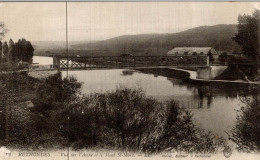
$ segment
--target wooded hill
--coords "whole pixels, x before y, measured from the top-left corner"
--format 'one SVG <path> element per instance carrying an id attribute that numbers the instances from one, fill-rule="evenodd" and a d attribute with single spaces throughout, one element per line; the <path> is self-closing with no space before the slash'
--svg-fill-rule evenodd
<path id="1" fill-rule="evenodd" d="M 239 46 L 231 38 L 237 33 L 237 29 L 236 25 L 228 25 L 220 24 L 222 25 L 208 26 L 203 26 L 195 28 L 190 29 L 182 32 L 165 34 L 150 34 L 130 35 L 126 35 L 113 38 L 101 41 L 91 42 L 80 42 L 74 43 L 70 45 L 70 54 L 87 55 L 91 55 L 96 56 L 103 55 L 114 56 L 124 54 L 131 54 L 137 56 L 143 55 L 147 56 L 160 55 L 166 55 L 166 53 L 174 47 L 213 47 L 219 52 L 226 52 L 230 53 L 237 52 L 241 52 Z M 60 54 L 65 53 L 64 49 L 61 49 L 59 45 L 59 48 L 52 47 L 48 53 L 55 54 Z M 37 46 L 35 46 L 36 50 L 37 55 Z M 46 49 L 44 53 L 48 52 Z"/>

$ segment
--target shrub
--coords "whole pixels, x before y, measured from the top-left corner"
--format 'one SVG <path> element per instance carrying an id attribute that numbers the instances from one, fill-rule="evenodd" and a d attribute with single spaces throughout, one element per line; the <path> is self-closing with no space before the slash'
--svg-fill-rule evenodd
<path id="1" fill-rule="evenodd" d="M 58 73 L 54 75 L 49 77 L 45 80 L 45 83 L 42 83 L 38 88 L 36 93 L 37 95 L 37 99 L 34 103 L 39 107 L 47 110 L 53 107 L 54 103 L 58 103 L 56 102 L 62 103 L 71 101 L 71 100 L 76 98 L 79 92 L 80 92 L 81 84 L 79 81 L 78 83 L 76 78 L 72 76 L 68 77 L 62 79 L 61 73 Z"/>
<path id="2" fill-rule="evenodd" d="M 259 94 L 258 96 L 254 96 L 250 98 L 246 97 L 247 98 L 243 101 L 245 102 L 245 106 L 240 109 L 242 110 L 238 111 L 237 120 L 235 127 L 233 128 L 230 137 L 230 139 L 234 141 L 237 145 L 237 149 L 240 151 L 247 152 L 257 151 L 258 153 L 260 150 L 260 103 Z"/>
<path id="3" fill-rule="evenodd" d="M 170 101 L 166 103 L 161 103 L 145 95 L 140 89 L 134 89 L 122 88 L 112 92 L 102 93 L 98 93 L 85 97 L 74 103 L 60 113 L 52 115 L 57 121 L 57 125 L 63 126 L 59 133 L 63 136 L 68 137 L 69 141 L 75 148 L 90 147 L 99 147 L 113 149 L 118 149 L 156 153 L 164 151 L 177 150 L 188 152 L 214 152 L 218 150 L 218 147 L 224 144 L 224 142 L 221 138 L 216 141 L 214 135 L 204 133 L 193 124 L 191 119 L 192 115 L 180 108 L 178 104 L 174 101 Z"/>
<path id="4" fill-rule="evenodd" d="M 144 145 L 144 150 L 150 152 L 154 152 L 156 153 L 166 151 L 182 151 L 192 153 L 190 152 L 209 153 L 217 152 L 219 148 L 224 146 L 225 142 L 223 138 L 215 139 L 214 135 L 210 133 L 206 133 L 201 129 L 197 128 L 192 121 L 192 116 L 190 112 L 184 110 L 179 107 L 178 103 L 172 100 L 166 103 L 166 110 L 159 115 L 163 119 L 160 119 L 161 123 L 155 127 L 162 132 L 159 132 L 158 136 L 152 136 L 148 142 L 148 143 Z"/>
<path id="5" fill-rule="evenodd" d="M 26 147 L 33 144 L 35 137 L 37 140 L 37 136 L 40 134 L 37 134 L 37 130 L 33 127 L 35 127 L 34 124 L 36 124 L 32 121 L 30 112 L 28 110 L 24 110 L 22 107 L 22 106 L 13 105 L 11 106 L 6 106 L 10 109 L 7 109 L 7 113 L 6 115 L 8 120 L 7 123 L 7 131 L 8 137 L 7 135 L 6 139 L 9 145 L 11 144 L 16 146 L 17 147 L 21 148 Z"/>
<path id="6" fill-rule="evenodd" d="M 34 79 L 35 78 L 28 77 L 26 72 L 18 72 L 20 73 L 13 72 L 15 73 L 5 74 L 1 74 L 0 77 L 0 81 L 1 85 L 5 87 L 6 89 L 16 93 L 19 92 L 30 92 L 34 90 L 35 88 L 36 83 L 38 83 L 38 80 Z"/>

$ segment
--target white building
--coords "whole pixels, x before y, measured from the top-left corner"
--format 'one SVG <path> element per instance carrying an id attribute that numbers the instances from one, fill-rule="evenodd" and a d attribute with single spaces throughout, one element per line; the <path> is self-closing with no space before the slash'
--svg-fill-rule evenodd
<path id="1" fill-rule="evenodd" d="M 201 55 L 209 55 L 207 56 L 211 55 L 213 56 L 214 60 L 217 60 L 219 55 L 218 54 L 214 48 L 210 47 L 178 47 L 174 48 L 167 53 L 168 56 L 181 55 L 188 55 L 192 56 Z"/>

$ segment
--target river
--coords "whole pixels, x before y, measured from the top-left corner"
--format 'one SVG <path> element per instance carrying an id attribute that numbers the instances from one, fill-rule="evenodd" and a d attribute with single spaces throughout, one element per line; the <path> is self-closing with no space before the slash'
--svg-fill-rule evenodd
<path id="1" fill-rule="evenodd" d="M 33 63 L 38 63 L 40 65 L 52 65 L 53 63 L 53 58 L 52 57 L 40 56 L 33 56 Z"/>
<path id="2" fill-rule="evenodd" d="M 223 90 L 213 86 L 200 86 L 182 82 L 182 80 L 175 78 L 170 78 L 154 74 L 149 74 L 138 71 L 119 69 L 112 69 L 110 70 L 95 70 L 69 71 L 69 75 L 75 75 L 79 81 L 83 82 L 82 93 L 87 94 L 98 92 L 112 91 L 119 87 L 141 88 L 147 96 L 151 96 L 160 101 L 164 101 L 174 99 L 178 101 L 182 107 L 184 107 L 191 111 L 193 115 L 194 121 L 197 125 L 207 131 L 210 131 L 216 135 L 228 138 L 226 132 L 229 132 L 235 124 L 237 115 L 236 110 L 239 110 L 243 104 L 240 100 L 239 96 L 240 92 L 237 88 Z M 63 76 L 66 76 L 66 72 L 63 72 Z"/>
<path id="3" fill-rule="evenodd" d="M 91 70 L 69 71 L 69 74 L 76 76 L 79 81 L 83 82 L 82 91 L 83 94 L 89 94 L 97 92 L 101 92 L 112 91 L 119 87 L 140 88 L 144 91 L 147 96 L 151 96 L 160 101 L 166 101 L 172 99 L 178 101 L 181 107 L 184 107 L 192 112 L 195 123 L 200 127 L 217 135 L 227 137 L 226 132 L 229 132 L 235 124 L 237 114 L 236 110 L 239 110 L 243 104 L 240 100 L 239 96 L 244 90 L 243 88 L 225 87 L 220 88 L 217 86 L 202 86 L 189 84 L 174 76 L 170 78 L 165 76 L 137 71 L 120 69 L 112 69 L 108 70 Z M 33 63 L 39 63 L 39 65 L 50 65 L 53 61 L 51 57 L 33 56 Z M 63 70 L 63 76 L 66 76 L 66 72 Z"/>

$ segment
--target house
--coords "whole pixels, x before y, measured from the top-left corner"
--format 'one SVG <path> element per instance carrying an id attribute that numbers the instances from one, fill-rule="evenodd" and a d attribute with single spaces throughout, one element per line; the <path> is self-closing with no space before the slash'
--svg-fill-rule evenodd
<path id="1" fill-rule="evenodd" d="M 178 47 L 174 48 L 167 53 L 168 56 L 181 55 L 188 55 L 192 56 L 201 55 L 208 55 L 206 56 L 212 55 L 213 59 L 216 60 L 217 60 L 219 55 L 218 54 L 214 48 L 210 47 Z M 211 61 L 213 60 L 210 57 Z"/>

